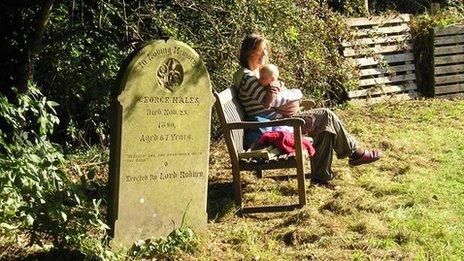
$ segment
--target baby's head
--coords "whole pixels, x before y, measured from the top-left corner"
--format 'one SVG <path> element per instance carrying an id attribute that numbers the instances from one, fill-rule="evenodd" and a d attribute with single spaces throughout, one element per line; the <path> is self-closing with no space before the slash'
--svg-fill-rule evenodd
<path id="1" fill-rule="evenodd" d="M 279 76 L 279 71 L 276 65 L 272 64 L 266 64 L 260 67 L 259 75 L 260 75 L 259 81 L 262 86 L 267 86 L 271 83 L 277 80 Z"/>

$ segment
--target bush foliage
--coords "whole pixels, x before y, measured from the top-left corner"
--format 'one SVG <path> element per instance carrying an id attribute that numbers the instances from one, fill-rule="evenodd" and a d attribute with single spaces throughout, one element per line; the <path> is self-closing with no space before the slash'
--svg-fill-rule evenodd
<path id="1" fill-rule="evenodd" d="M 331 99 L 340 100 L 345 89 L 354 87 L 352 69 L 345 65 L 340 54 L 340 42 L 348 36 L 341 14 L 332 10 L 328 4 L 313 0 L 309 1 L 295 1 L 285 0 L 269 1 L 259 0 L 247 1 L 235 0 L 212 1 L 176 0 L 172 1 L 116 3 L 81 1 L 72 6 L 66 2 L 57 3 L 53 8 L 49 25 L 46 34 L 44 48 L 35 67 L 35 78 L 41 86 L 46 86 L 43 92 L 60 104 L 58 114 L 62 121 L 56 137 L 63 137 L 67 133 L 67 142 L 71 144 L 106 142 L 105 133 L 108 133 L 108 113 L 110 92 L 119 66 L 124 57 L 138 46 L 150 40 L 168 36 L 187 43 L 199 53 L 204 59 L 216 90 L 221 90 L 231 85 L 231 76 L 238 66 L 237 59 L 240 42 L 246 34 L 254 32 L 262 33 L 269 38 L 273 46 L 271 61 L 282 68 L 282 76 L 289 86 L 302 88 L 306 94 L 311 95 L 318 99 Z M 354 4 L 342 3 L 339 8 L 353 12 L 362 12 Z M 217 136 L 217 130 L 213 126 L 213 136 Z"/>
<path id="2" fill-rule="evenodd" d="M 198 246 L 198 239 L 195 234 L 193 230 L 185 226 L 181 226 L 181 227 L 172 231 L 166 238 L 162 237 L 158 238 L 152 238 L 145 240 L 139 240 L 133 245 L 129 251 L 129 256 L 130 256 L 136 259 L 161 259 L 159 260 L 168 259 L 166 260 L 172 259 L 180 252 L 193 253 L 197 250 Z"/>
<path id="3" fill-rule="evenodd" d="M 201 54 L 205 61 L 216 90 L 222 90 L 231 84 L 231 75 L 237 68 L 237 58 L 240 42 L 248 32 L 261 32 L 273 42 L 274 51 L 271 61 L 282 68 L 282 76 L 289 86 L 302 88 L 306 94 L 318 99 L 343 100 L 344 90 L 355 88 L 355 79 L 351 68 L 344 64 L 340 54 L 340 42 L 347 37 L 347 29 L 343 22 L 343 16 L 361 16 L 367 14 L 363 0 L 350 1 L 342 0 L 306 1 L 270 0 L 224 0 L 122 1 L 55 1 L 43 39 L 37 46 L 28 46 L 33 41 L 37 24 L 36 16 L 41 11 L 41 4 L 49 1 L 21 1 L 6 8 L 8 1 L 0 5 L 8 11 L 2 18 L 7 25 L 7 44 L 4 48 L 13 50 L 1 65 L 8 73 L 12 67 L 8 63 L 12 56 L 12 64 L 21 63 L 18 59 L 28 57 L 26 50 L 30 49 L 38 51 L 32 57 L 30 68 L 34 79 L 43 87 L 42 92 L 48 97 L 58 102 L 57 113 L 61 121 L 54 136 L 55 140 L 72 145 L 80 145 L 100 143 L 107 144 L 110 93 L 122 60 L 132 51 L 145 42 L 167 36 L 173 37 L 188 44 Z M 376 14 L 389 10 L 417 14 L 431 9 L 431 1 L 425 0 L 404 1 L 396 0 L 383 1 L 370 0 L 369 5 L 370 14 Z M 442 7 L 451 6 L 462 7 L 462 0 L 441 0 Z M 213 124 L 213 138 L 218 135 L 217 126 Z M 24 74 L 23 69 L 15 74 Z"/>
<path id="4" fill-rule="evenodd" d="M 64 164 L 64 156 L 59 146 L 51 142 L 48 137 L 54 130 L 54 126 L 59 122 L 54 109 L 57 104 L 46 99 L 34 85 L 29 84 L 27 92 L 18 95 L 16 101 L 10 101 L 0 94 L 0 120 L 3 127 L 0 131 L 0 234 L 13 238 L 20 235 L 27 235 L 29 244 L 38 244 L 51 243 L 58 248 L 75 248 L 79 249 L 86 245 L 94 255 L 98 255 L 97 247 L 102 245 L 97 240 L 103 236 L 107 226 L 103 220 L 100 211 L 100 205 L 103 199 L 89 198 L 85 195 L 86 185 L 78 181 L 72 181 L 70 176 Z M 89 230 L 95 234 L 93 238 L 88 237 Z M 94 243 L 85 243 L 92 240 Z"/>

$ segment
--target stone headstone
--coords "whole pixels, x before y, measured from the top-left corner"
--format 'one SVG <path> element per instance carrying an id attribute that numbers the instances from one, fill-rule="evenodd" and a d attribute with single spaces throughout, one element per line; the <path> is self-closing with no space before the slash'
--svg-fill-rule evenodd
<path id="1" fill-rule="evenodd" d="M 206 207 L 211 111 L 214 100 L 212 95 L 210 79 L 204 64 L 197 53 L 185 44 L 171 39 L 151 42 L 136 52 L 120 80 L 119 89 L 116 93 L 113 107 L 112 134 L 110 173 L 111 192 L 110 201 L 110 224 L 113 243 L 127 247 L 133 244 L 135 240 L 168 235 L 172 230 L 181 226 L 183 222 L 197 231 L 205 230 L 207 220 Z"/>

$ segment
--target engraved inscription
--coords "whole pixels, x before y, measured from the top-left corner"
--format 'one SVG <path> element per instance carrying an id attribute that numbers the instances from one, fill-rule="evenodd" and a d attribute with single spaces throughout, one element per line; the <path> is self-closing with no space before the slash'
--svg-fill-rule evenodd
<path id="1" fill-rule="evenodd" d="M 166 133 L 168 134 L 141 134 L 139 140 L 139 142 L 151 143 L 152 142 L 164 142 L 171 141 L 169 142 L 182 141 L 192 141 L 193 139 L 192 135 L 190 134 Z"/>
<path id="2" fill-rule="evenodd" d="M 127 175 L 124 180 L 127 183 L 133 183 L 150 181 L 153 182 L 160 182 L 168 180 L 179 179 L 190 179 L 201 178 L 205 176 L 205 173 L 202 171 L 182 170 L 180 171 L 174 171 L 154 173 L 149 174 L 135 175 Z"/>

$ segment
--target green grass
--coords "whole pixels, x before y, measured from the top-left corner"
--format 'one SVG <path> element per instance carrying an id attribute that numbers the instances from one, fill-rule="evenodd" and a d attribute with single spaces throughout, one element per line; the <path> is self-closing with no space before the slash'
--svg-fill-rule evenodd
<path id="1" fill-rule="evenodd" d="M 418 100 L 407 102 L 378 104 L 367 107 L 346 106 L 335 111 L 343 120 L 347 128 L 364 148 L 379 148 L 385 153 L 381 160 L 373 164 L 350 168 L 345 160 L 334 159 L 333 169 L 339 174 L 334 181 L 340 188 L 335 191 L 307 184 L 308 204 L 303 208 L 289 212 L 247 215 L 240 217 L 236 215 L 233 200 L 230 164 L 223 140 L 211 146 L 208 197 L 208 231 L 199 235 L 198 246 L 195 236 L 195 250 L 182 251 L 182 242 L 178 251 L 161 254 L 167 259 L 194 260 L 464 260 L 464 100 Z M 104 197 L 107 192 L 107 153 L 103 153 L 97 148 L 91 148 L 81 153 L 68 156 L 69 172 L 75 180 L 81 179 L 85 182 L 90 197 Z M 271 179 L 258 179 L 251 173 L 243 173 L 244 198 L 246 205 L 289 204 L 297 202 L 297 183 L 295 179 L 279 181 Z M 46 248 L 24 247 L 26 239 L 0 235 L 0 259 L 40 258 L 59 259 L 82 256 L 91 241 L 86 241 L 74 252 Z M 136 256 L 125 253 L 112 253 L 102 242 L 98 242 L 107 258 L 135 260 L 147 253 L 142 252 Z M 286 174 L 275 170 L 271 175 Z M 190 237 L 179 237 L 187 243 Z"/>
<path id="2" fill-rule="evenodd" d="M 221 218 L 212 219 L 204 243 L 193 257 L 200 259 L 288 260 L 292 259 L 353 260 L 403 259 L 408 260 L 459 260 L 464 258 L 464 171 L 464 100 L 419 100 L 406 102 L 377 104 L 369 107 L 347 106 L 336 111 L 356 139 L 366 148 L 380 148 L 385 154 L 379 162 L 354 168 L 348 166 L 346 160 L 334 159 L 334 170 L 339 174 L 335 182 L 341 188 L 335 191 L 308 185 L 308 205 L 302 209 L 285 213 L 257 214 L 238 217 L 229 209 L 218 209 L 216 214 L 215 209 L 209 209 L 210 214 Z M 244 184 L 246 203 L 251 205 L 296 202 L 296 180 L 276 181 L 268 179 L 259 180 L 250 174 L 245 174 Z M 231 182 L 230 171 L 223 171 L 229 166 L 224 144 L 213 145 L 212 153 L 221 156 L 212 164 L 210 174 L 213 187 L 216 180 Z M 214 205 L 215 200 L 232 201 L 231 192 L 225 197 L 218 193 L 208 199 Z"/>

